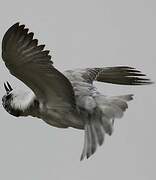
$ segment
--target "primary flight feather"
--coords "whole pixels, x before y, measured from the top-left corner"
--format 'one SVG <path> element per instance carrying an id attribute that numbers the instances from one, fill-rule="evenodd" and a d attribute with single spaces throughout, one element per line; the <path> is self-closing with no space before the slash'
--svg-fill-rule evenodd
<path id="1" fill-rule="evenodd" d="M 71 127 L 85 130 L 84 147 L 81 156 L 81 160 L 86 157 L 89 158 L 96 150 L 98 145 L 102 145 L 103 143 L 105 134 L 111 135 L 113 131 L 113 126 L 115 118 L 121 118 L 124 112 L 128 107 L 127 102 L 132 100 L 132 94 L 126 95 L 108 97 L 101 94 L 93 84 L 93 81 L 125 85 L 143 85 L 152 83 L 149 79 L 144 78 L 144 74 L 134 68 L 126 66 L 109 67 L 101 68 L 92 68 L 69 70 L 62 73 L 57 70 L 54 66 L 48 51 L 44 49 L 45 45 L 38 45 L 38 40 L 33 38 L 34 34 L 31 32 L 23 25 L 16 23 L 8 29 L 3 38 L 2 43 L 2 57 L 6 66 L 12 75 L 19 79 L 29 87 L 32 91 L 26 91 L 20 92 L 12 88 L 8 81 L 4 85 L 6 92 L 2 99 L 2 103 L 7 112 L 15 116 L 27 116 L 29 115 L 40 118 L 50 125 L 60 128 L 64 128 Z"/>

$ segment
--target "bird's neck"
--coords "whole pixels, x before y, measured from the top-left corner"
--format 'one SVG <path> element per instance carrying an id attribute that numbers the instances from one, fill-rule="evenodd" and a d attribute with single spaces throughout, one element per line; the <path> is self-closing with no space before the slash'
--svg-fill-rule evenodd
<path id="1" fill-rule="evenodd" d="M 10 114 L 14 115 L 15 116 L 27 116 L 29 115 L 38 117 L 39 115 L 39 102 L 33 92 L 29 91 L 26 92 L 20 91 L 19 90 L 17 91 L 12 92 L 12 98 L 10 102 Z"/>

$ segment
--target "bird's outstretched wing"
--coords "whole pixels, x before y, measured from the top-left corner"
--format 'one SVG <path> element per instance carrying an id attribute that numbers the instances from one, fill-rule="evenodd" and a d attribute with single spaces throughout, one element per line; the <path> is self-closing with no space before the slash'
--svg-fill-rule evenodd
<path id="1" fill-rule="evenodd" d="M 75 98 L 73 89 L 71 84 L 67 78 L 61 73 L 56 69 L 55 69 L 51 60 L 51 56 L 49 55 L 49 51 L 44 50 L 45 45 L 38 45 L 38 40 L 33 38 L 33 33 L 28 31 L 28 29 L 23 25 L 19 25 L 19 23 L 15 23 L 12 27 L 11 26 L 5 34 L 2 41 L 2 57 L 7 67 L 12 75 L 13 75 L 25 83 L 29 87 L 31 88 L 39 100 L 46 105 L 48 109 L 53 108 L 59 107 L 66 108 L 75 108 Z"/>
<path id="2" fill-rule="evenodd" d="M 97 81 L 109 83 L 115 84 L 126 85 L 144 85 L 153 83 L 149 80 L 151 79 L 143 78 L 143 77 L 147 75 L 141 73 L 141 71 L 137 70 L 134 68 L 126 66 L 117 66 L 115 67 L 95 68 L 78 69 L 73 72 L 79 74 L 80 77 L 81 75 L 82 80 L 89 83 L 93 83 L 93 81 Z"/>

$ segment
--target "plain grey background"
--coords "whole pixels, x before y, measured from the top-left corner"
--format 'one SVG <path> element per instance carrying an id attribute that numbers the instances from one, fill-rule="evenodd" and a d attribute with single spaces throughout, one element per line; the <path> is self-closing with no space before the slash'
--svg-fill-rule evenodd
<path id="1" fill-rule="evenodd" d="M 30 117 L 24 118 L 17 118 L 10 115 L 0 105 L 0 179 L 7 180 L 49 180 L 53 179 L 57 180 L 93 180 L 97 179 L 116 180 L 156 180 L 156 124 L 155 113 L 156 109 L 155 94 L 156 90 L 155 85 L 137 87 L 121 86 L 100 83 L 96 83 L 99 90 L 105 94 L 112 95 L 117 95 L 131 93 L 135 93 L 135 99 L 129 103 L 129 108 L 122 119 L 116 121 L 114 134 L 110 137 L 107 136 L 104 145 L 97 151 L 95 155 L 88 160 L 81 162 L 79 160 L 83 145 L 83 131 L 72 129 L 63 130 L 55 128 L 49 126 L 39 119 Z M 50 50 L 56 67 L 60 70 L 82 67 L 98 67 L 120 65 L 127 65 L 135 67 L 141 70 L 145 73 L 154 81 L 156 81 L 156 0 L 150 0 L 76 0 L 65 0 L 67 1 L 53 0 L 35 1 L 29 0 L 25 1 L 17 0 L 12 1 L 7 0 L 1 1 L 0 12 L 0 38 L 2 38 L 6 30 L 14 23 L 18 21 L 27 25 L 31 31 L 35 32 L 35 36 L 41 43 L 45 43 Z M 0 96 L 2 97 L 4 93 L 3 82 L 7 80 L 15 87 L 23 85 L 9 73 L 1 60 L 0 67 Z"/>

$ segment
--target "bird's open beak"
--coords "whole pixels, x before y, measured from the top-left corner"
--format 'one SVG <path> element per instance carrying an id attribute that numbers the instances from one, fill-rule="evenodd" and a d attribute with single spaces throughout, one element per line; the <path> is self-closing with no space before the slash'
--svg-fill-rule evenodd
<path id="1" fill-rule="evenodd" d="M 4 87 L 8 95 L 13 89 L 7 80 L 7 83 L 4 83 Z"/>

